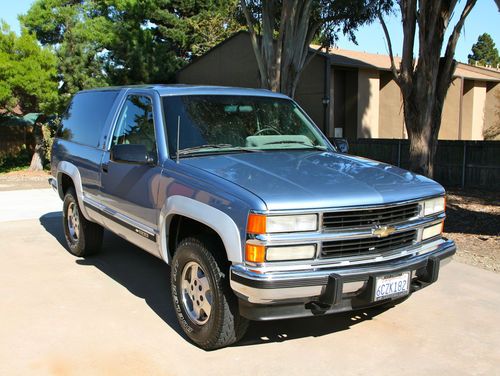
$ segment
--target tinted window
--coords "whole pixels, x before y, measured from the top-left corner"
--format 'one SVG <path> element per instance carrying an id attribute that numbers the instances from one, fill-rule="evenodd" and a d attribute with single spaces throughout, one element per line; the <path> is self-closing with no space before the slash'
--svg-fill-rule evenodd
<path id="1" fill-rule="evenodd" d="M 58 136 L 64 139 L 75 142 L 94 147 L 98 146 L 103 127 L 108 116 L 114 101 L 118 93 L 117 91 L 97 91 L 95 92 L 86 92 L 75 95 L 68 108 L 62 117 L 62 123 L 59 131 Z"/>
<path id="2" fill-rule="evenodd" d="M 153 112 L 151 99 L 145 96 L 131 95 L 127 99 L 122 109 L 116 126 L 113 134 L 112 145 L 121 144 L 138 144 L 145 145 L 149 153 L 156 153 L 156 146 L 154 130 Z"/>
<path id="3" fill-rule="evenodd" d="M 178 121 L 180 130 L 179 141 L 179 151 L 182 156 L 187 153 L 220 152 L 255 151 L 291 149 L 313 149 L 326 148 L 326 144 L 314 126 L 295 103 L 286 99 L 271 97 L 218 95 L 191 95 L 187 96 L 165 96 L 163 100 L 169 147 L 172 157 L 177 151 L 177 135 Z"/>

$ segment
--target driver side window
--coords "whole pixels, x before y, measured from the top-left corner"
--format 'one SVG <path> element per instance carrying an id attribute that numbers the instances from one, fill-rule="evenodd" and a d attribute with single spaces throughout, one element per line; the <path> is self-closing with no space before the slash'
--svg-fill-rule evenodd
<path id="1" fill-rule="evenodd" d="M 150 98 L 146 96 L 136 95 L 130 95 L 123 106 L 116 126 L 114 132 L 112 140 L 112 145 L 127 144 L 136 144 L 145 145 L 148 152 L 152 155 L 156 155 L 156 143 L 154 129 L 152 102 Z"/>

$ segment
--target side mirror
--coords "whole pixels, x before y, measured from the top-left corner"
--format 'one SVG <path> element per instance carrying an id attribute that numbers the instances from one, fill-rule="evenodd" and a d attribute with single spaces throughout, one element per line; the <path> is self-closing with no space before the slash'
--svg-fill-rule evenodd
<path id="1" fill-rule="evenodd" d="M 343 153 L 348 153 L 349 149 L 349 145 L 347 140 L 343 138 L 334 138 L 334 141 L 335 145 L 340 152 Z"/>
<path id="2" fill-rule="evenodd" d="M 136 164 L 146 165 L 150 165 L 154 163 L 154 159 L 148 152 L 145 145 L 137 144 L 121 144 L 112 146 L 110 153 L 110 160 L 116 162 Z"/>

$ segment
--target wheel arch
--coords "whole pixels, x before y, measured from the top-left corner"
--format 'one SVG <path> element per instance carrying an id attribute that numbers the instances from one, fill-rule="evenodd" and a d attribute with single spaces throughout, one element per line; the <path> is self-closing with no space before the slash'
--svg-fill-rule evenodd
<path id="1" fill-rule="evenodd" d="M 172 248 L 176 243 L 179 234 L 171 233 L 171 229 L 178 229 L 179 227 L 176 221 L 181 220 L 185 220 L 189 221 L 188 225 L 194 225 L 194 232 L 200 233 L 199 229 L 207 229 L 209 233 L 216 235 L 224 247 L 227 259 L 231 262 L 242 262 L 242 253 L 240 232 L 235 222 L 225 213 L 213 207 L 190 198 L 183 196 L 173 196 L 168 198 L 160 214 L 160 249 L 163 259 L 170 264 L 174 250 Z"/>
<path id="2" fill-rule="evenodd" d="M 83 201 L 83 189 L 80 174 L 77 167 L 73 164 L 69 162 L 65 161 L 61 161 L 58 165 L 57 170 L 57 177 L 58 193 L 62 201 L 66 192 L 71 184 L 75 189 L 79 206 L 81 211 L 86 219 L 90 220 Z"/>

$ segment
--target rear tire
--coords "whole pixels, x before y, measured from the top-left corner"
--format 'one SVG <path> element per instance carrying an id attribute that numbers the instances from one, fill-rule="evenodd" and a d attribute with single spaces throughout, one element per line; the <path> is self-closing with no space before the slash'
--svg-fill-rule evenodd
<path id="1" fill-rule="evenodd" d="M 75 256 L 84 257 L 99 252 L 101 248 L 103 235 L 103 227 L 86 219 L 81 212 L 76 196 L 75 190 L 71 187 L 66 192 L 63 203 L 63 227 L 66 241 L 70 252 Z"/>
<path id="2" fill-rule="evenodd" d="M 209 251 L 209 247 L 215 242 L 193 238 L 185 238 L 178 246 L 174 255 L 171 274 L 171 285 L 173 302 L 179 323 L 185 333 L 195 344 L 206 350 L 211 350 L 227 346 L 240 340 L 246 332 L 249 322 L 239 314 L 237 298 L 230 288 L 227 264 L 221 255 L 220 248 Z"/>

